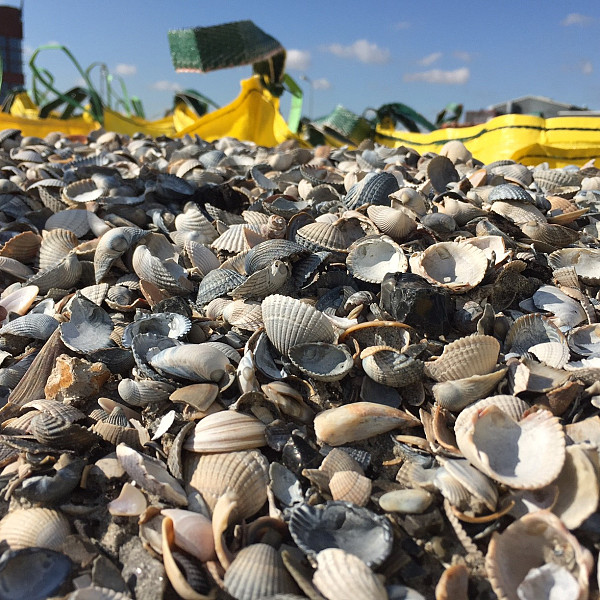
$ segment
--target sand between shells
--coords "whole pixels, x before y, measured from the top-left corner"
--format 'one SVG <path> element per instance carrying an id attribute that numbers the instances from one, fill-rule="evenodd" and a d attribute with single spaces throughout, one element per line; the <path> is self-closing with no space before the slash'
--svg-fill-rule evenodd
<path id="1" fill-rule="evenodd" d="M 598 598 L 600 393 L 600 171 L 592 164 L 554 169 L 505 161 L 483 165 L 459 142 L 449 142 L 437 155 L 365 144 L 357 148 L 300 148 L 290 141 L 271 149 L 224 138 L 213 143 L 94 132 L 84 144 L 54 133 L 42 139 L 0 131 L 0 459 L 1 463 L 0 596 L 8 598 L 124 598 L 345 599 Z"/>

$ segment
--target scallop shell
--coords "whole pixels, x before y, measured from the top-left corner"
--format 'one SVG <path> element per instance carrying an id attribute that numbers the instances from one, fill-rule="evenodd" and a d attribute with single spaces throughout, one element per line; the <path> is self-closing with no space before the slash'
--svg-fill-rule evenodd
<path id="1" fill-rule="evenodd" d="M 291 347 L 302 343 L 313 342 L 322 342 L 333 343 L 336 336 L 332 325 L 325 315 L 308 304 L 287 296 L 273 295 L 266 297 L 262 304 L 263 319 L 267 336 L 279 352 L 286 356 Z"/>
<path id="2" fill-rule="evenodd" d="M 138 245 L 134 251 L 132 263 L 134 271 L 140 279 L 151 283 L 174 294 L 188 293 L 193 289 L 193 285 L 187 277 L 187 272 L 172 259 L 163 260 L 157 256 L 153 255 L 149 248 L 144 245 Z"/>
<path id="3" fill-rule="evenodd" d="M 218 268 L 220 266 L 220 262 L 214 253 L 207 247 L 202 244 L 195 241 L 188 240 L 184 244 L 184 249 L 186 254 L 189 259 L 192 266 L 197 269 L 201 276 L 206 276 L 211 271 Z"/>
<path id="4" fill-rule="evenodd" d="M 441 242 L 430 246 L 424 251 L 410 257 L 409 261 L 412 272 L 422 276 L 435 285 L 444 287 L 455 293 L 463 293 L 477 286 L 482 280 L 487 270 L 488 262 L 484 252 L 472 245 L 462 242 Z"/>
<path id="5" fill-rule="evenodd" d="M 320 551 L 316 558 L 317 568 L 314 575 L 313 582 L 320 592 L 329 600 L 346 600 L 350 598 L 368 598 L 372 600 L 388 600 L 388 595 L 382 583 L 369 567 L 359 558 L 338 548 L 330 548 Z"/>
<path id="6" fill-rule="evenodd" d="M 261 509 L 267 498 L 268 472 L 269 464 L 266 458 L 257 450 L 242 451 L 213 454 L 195 454 L 189 455 L 184 470 L 189 489 L 195 490 L 201 494 L 212 513 L 219 498 L 232 491 L 237 499 L 237 505 L 232 516 L 233 521 L 249 518 Z"/>
<path id="7" fill-rule="evenodd" d="M 340 549 L 359 558 L 369 567 L 376 568 L 388 557 L 392 549 L 393 535 L 389 520 L 366 509 L 347 502 L 335 501 L 315 506 L 304 503 L 292 509 L 289 524 L 290 533 L 295 543 L 313 561 L 321 551 L 332 548 Z"/>
<path id="8" fill-rule="evenodd" d="M 533 204 L 534 200 L 530 193 L 518 185 L 508 183 L 498 185 L 493 188 L 488 196 L 487 201 L 491 204 L 497 201 L 510 201 L 528 204 Z"/>
<path id="9" fill-rule="evenodd" d="M 104 190 L 97 187 L 95 181 L 89 178 L 87 179 L 81 179 L 67 185 L 61 189 L 61 195 L 63 199 L 67 204 L 76 205 L 97 200 L 105 194 Z"/>
<path id="10" fill-rule="evenodd" d="M 0 256 L 16 259 L 25 262 L 32 260 L 37 255 L 41 242 L 41 237 L 31 231 L 25 231 L 15 235 L 6 241 L 0 250 Z"/>
<path id="11" fill-rule="evenodd" d="M 266 426 L 255 417 L 250 416 L 231 410 L 227 410 L 206 416 L 197 423 L 194 430 L 187 438 L 184 445 L 184 449 L 196 452 L 229 452 L 257 448 L 266 445 Z"/>
<path id="12" fill-rule="evenodd" d="M 520 224 L 521 231 L 530 239 L 541 242 L 553 247 L 562 248 L 571 244 L 578 240 L 580 236 L 579 232 L 563 226 L 533 221 Z"/>
<path id="13" fill-rule="evenodd" d="M 565 437 L 559 419 L 546 410 L 540 410 L 516 418 L 495 404 L 494 396 L 474 403 L 460 413 L 456 420 L 455 431 L 458 447 L 471 464 L 492 478 L 511 487 L 521 489 L 538 489 L 552 482 L 559 474 L 565 459 Z"/>
<path id="14" fill-rule="evenodd" d="M 229 229 L 219 236 L 211 245 L 214 250 L 237 254 L 243 250 L 250 248 L 246 242 L 245 229 L 249 229 L 256 233 L 260 233 L 260 225 L 240 224 L 234 224 L 229 227 Z"/>
<path id="15" fill-rule="evenodd" d="M 441 382 L 436 384 L 432 387 L 432 391 L 437 402 L 441 407 L 451 411 L 460 411 L 471 403 L 488 395 L 498 384 L 504 378 L 507 368 L 503 368 L 484 375 L 473 375 L 466 378 Z"/>
<path id="16" fill-rule="evenodd" d="M 227 368 L 230 364 L 227 358 L 221 351 L 206 344 L 185 344 L 168 348 L 151 354 L 148 358 L 150 365 L 165 374 L 197 382 L 218 382 L 225 376 Z"/>
<path id="17" fill-rule="evenodd" d="M 75 254 L 70 254 L 53 266 L 47 268 L 38 272 L 27 280 L 28 285 L 36 285 L 39 289 L 40 294 L 44 294 L 53 288 L 68 290 L 75 286 L 82 274 L 82 265 Z"/>
<path id="18" fill-rule="evenodd" d="M 278 239 L 270 239 L 255 246 L 247 253 L 245 260 L 245 272 L 250 275 L 270 265 L 276 260 L 286 260 L 293 261 L 303 256 L 308 254 L 306 248 L 297 243 L 290 240 Z"/>
<path id="19" fill-rule="evenodd" d="M 401 248 L 390 238 L 386 236 L 368 236 L 357 241 L 350 246 L 346 262 L 348 270 L 354 277 L 370 283 L 381 283 L 387 273 L 396 272 L 406 272 L 408 268 L 408 261 Z"/>
<path id="20" fill-rule="evenodd" d="M 198 232 L 200 236 L 197 241 L 204 244 L 209 244 L 215 241 L 220 236 L 213 226 L 200 210 L 197 206 L 193 205 L 186 209 L 175 217 L 175 226 L 178 231 L 191 231 Z"/>
<path id="21" fill-rule="evenodd" d="M 546 317 L 536 313 L 518 317 L 509 330 L 505 339 L 504 346 L 504 350 L 506 354 L 511 353 L 522 355 L 528 351 L 531 347 L 541 343 L 556 342 L 566 345 L 566 339 L 563 333 Z"/>
<path id="22" fill-rule="evenodd" d="M 578 185 L 580 182 L 580 175 L 560 169 L 547 169 L 537 168 L 533 170 L 533 179 L 540 187 L 544 193 L 550 193 L 562 187 L 567 186 Z"/>
<path id="23" fill-rule="evenodd" d="M 0 522 L 0 539 L 5 540 L 9 547 L 14 550 L 32 547 L 45 548 L 59 551 L 70 532 L 70 526 L 66 517 L 59 511 L 46 508 L 30 508 L 28 509 L 17 509 L 9 512 Z"/>
<path id="24" fill-rule="evenodd" d="M 353 367 L 353 358 L 345 345 L 337 345 L 321 342 L 310 342 L 292 346 L 289 351 L 289 358 L 295 366 L 310 377 L 319 381 L 338 381 L 344 377 Z"/>
<path id="25" fill-rule="evenodd" d="M 349 189 L 344 201 L 348 209 L 353 210 L 366 204 L 379 205 L 387 205 L 389 202 L 389 195 L 398 191 L 399 187 L 398 181 L 392 172 L 375 172 L 371 171 Z"/>
<path id="26" fill-rule="evenodd" d="M 358 506 L 366 506 L 370 499 L 372 487 L 372 483 L 369 478 L 355 471 L 338 471 L 332 475 L 329 483 L 329 487 L 334 501 L 343 501 L 350 502 Z"/>
<path id="27" fill-rule="evenodd" d="M 257 543 L 244 547 L 237 555 L 227 570 L 223 580 L 225 590 L 237 600 L 252 600 L 277 595 L 297 592 L 298 588 L 291 576 L 286 569 L 279 552 L 270 545 L 262 543 Z"/>
<path id="28" fill-rule="evenodd" d="M 281 288 L 289 278 L 290 272 L 288 265 L 280 260 L 275 260 L 268 266 L 255 272 L 228 294 L 235 298 L 261 298 L 277 291 Z"/>
<path id="29" fill-rule="evenodd" d="M 554 270 L 564 267 L 574 267 L 577 274 L 585 284 L 596 286 L 600 284 L 600 274 L 598 269 L 598 265 L 600 261 L 600 249 L 590 248 L 564 248 L 552 252 L 548 257 L 549 264 Z"/>
<path id="30" fill-rule="evenodd" d="M 387 235 L 397 242 L 402 242 L 417 228 L 417 224 L 414 218 L 410 215 L 409 211 L 402 208 L 395 208 L 379 205 L 372 205 L 367 208 L 367 214 L 371 220 L 383 234 Z"/>
<path id="31" fill-rule="evenodd" d="M 227 294 L 243 283 L 247 278 L 232 269 L 216 269 L 209 272 L 202 281 L 199 287 L 196 301 L 199 306 L 207 304 L 214 299 Z"/>
<path id="32" fill-rule="evenodd" d="M 475 375 L 486 375 L 492 371 L 497 363 L 500 350 L 500 343 L 492 336 L 474 334 L 463 338 L 460 338 L 445 346 L 441 356 L 435 360 L 425 362 L 425 374 L 439 382 L 463 379 Z"/>
<path id="33" fill-rule="evenodd" d="M 156 381 L 148 380 L 144 380 L 136 381 L 128 378 L 124 378 L 119 382 L 118 389 L 119 394 L 124 401 L 133 406 L 137 406 L 141 407 L 151 403 L 166 400 L 175 389 L 172 385 Z"/>
<path id="34" fill-rule="evenodd" d="M 235 300 L 237 301 L 225 301 L 227 302 L 222 311 L 223 320 L 231 325 L 245 330 L 256 331 L 263 326 L 261 302 Z M 210 319 L 210 315 L 207 304 L 206 313 Z"/>
<path id="35" fill-rule="evenodd" d="M 360 357 L 362 361 L 362 368 L 369 377 L 378 383 L 392 387 L 404 387 L 414 384 L 422 379 L 423 373 L 423 362 L 413 358 L 393 348 L 385 346 L 373 346 L 367 348 L 361 352 Z"/>
<path id="36" fill-rule="evenodd" d="M 542 224 L 546 224 L 546 218 L 535 205 L 525 204 L 515 201 L 500 200 L 493 203 L 491 207 L 492 211 L 508 220 L 518 226 L 531 222 L 537 222 Z"/>
<path id="37" fill-rule="evenodd" d="M 0 329 L 0 335 L 8 334 L 42 340 L 47 340 L 59 325 L 58 321 L 51 316 L 41 313 L 29 313 L 29 314 L 19 317 L 9 322 Z"/>
<path id="38" fill-rule="evenodd" d="M 494 591 L 501 600 L 517 600 L 522 597 L 532 598 L 536 595 L 520 595 L 518 591 L 527 577 L 538 569 L 550 566 L 559 572 L 544 587 L 546 597 L 574 598 L 582 600 L 588 597 L 589 576 L 593 567 L 592 554 L 571 535 L 558 518 L 547 510 L 541 510 L 524 516 L 512 523 L 501 533 L 494 533 L 489 544 L 485 564 Z M 560 579 L 569 581 L 574 580 L 575 584 L 571 589 L 573 593 L 568 595 L 558 587 Z"/>
<path id="39" fill-rule="evenodd" d="M 329 223 L 315 222 L 302 226 L 296 233 L 296 242 L 313 252 L 326 250 L 324 251 L 346 252 L 348 246 L 346 239 L 341 231 L 336 225 Z"/>

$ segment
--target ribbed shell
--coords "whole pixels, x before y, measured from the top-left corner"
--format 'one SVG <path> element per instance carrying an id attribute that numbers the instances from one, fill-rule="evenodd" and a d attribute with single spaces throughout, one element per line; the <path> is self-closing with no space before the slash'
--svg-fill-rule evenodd
<path id="1" fill-rule="evenodd" d="M 59 228 L 69 230 L 78 238 L 82 237 L 90 230 L 89 217 L 94 214 L 89 211 L 78 209 L 68 209 L 56 213 L 49 217 L 45 224 L 45 229 L 50 230 Z"/>
<path id="2" fill-rule="evenodd" d="M 77 237 L 72 231 L 65 229 L 58 228 L 56 229 L 42 231 L 42 240 L 39 255 L 39 265 L 40 269 L 46 269 L 54 265 L 68 255 L 79 243 Z"/>
<path id="3" fill-rule="evenodd" d="M 278 551 L 268 544 L 258 543 L 243 548 L 237 555 L 226 572 L 224 578 L 224 586 L 226 591 L 237 600 L 254 600 L 280 594 L 292 593 L 299 590 L 288 572 Z"/>
<path id="4" fill-rule="evenodd" d="M 237 253 L 249 248 L 248 247 L 245 236 L 245 229 L 247 228 L 256 233 L 260 233 L 260 225 L 240 224 L 234 224 L 229 227 L 229 229 L 222 234 L 213 242 L 211 246 L 214 250 L 237 254 Z"/>
<path id="5" fill-rule="evenodd" d="M 141 245 L 134 250 L 132 263 L 134 271 L 138 277 L 174 294 L 189 293 L 193 287 L 192 283 L 188 280 L 186 271 L 171 259 L 162 260 L 158 257 L 153 255 L 147 246 Z"/>
<path id="6" fill-rule="evenodd" d="M 41 242 L 41 237 L 31 231 L 26 231 L 17 234 L 6 241 L 0 250 L 0 256 L 12 258 L 26 262 L 30 261 L 37 255 Z"/>
<path id="7" fill-rule="evenodd" d="M 403 387 L 414 384 L 422 379 L 423 375 L 423 362 L 400 352 L 399 350 L 385 346 L 374 346 L 366 349 L 361 352 L 362 368 L 369 377 L 378 383 L 392 387 Z"/>
<path id="8" fill-rule="evenodd" d="M 61 323 L 60 327 L 61 333 L 61 338 L 67 347 L 77 352 L 87 354 L 100 349 L 108 348 L 114 345 L 111 336 L 114 326 L 110 316 L 99 306 L 77 294 L 71 304 L 71 319 L 67 322 Z"/>
<path id="9" fill-rule="evenodd" d="M 296 242 L 308 249 L 312 251 L 318 251 L 325 250 L 330 251 L 345 252 L 348 245 L 342 232 L 334 225 L 329 223 L 315 222 L 302 226 L 296 233 Z"/>
<path id="10" fill-rule="evenodd" d="M 598 266 L 600 263 L 600 249 L 592 248 L 564 248 L 551 253 L 547 259 L 551 267 L 556 270 L 563 267 L 574 267 L 577 274 L 583 282 L 589 285 L 600 285 L 600 270 Z"/>
<path id="11" fill-rule="evenodd" d="M 47 340 L 54 331 L 59 325 L 58 321 L 51 316 L 41 313 L 31 313 L 17 318 L 0 328 L 0 335 L 8 334 L 43 340 Z"/>
<path id="12" fill-rule="evenodd" d="M 380 580 L 366 564 L 359 558 L 338 548 L 330 548 L 321 551 L 316 557 L 317 569 L 312 580 L 318 589 L 328 600 L 347 600 L 351 599 L 388 600 L 388 595 L 384 586 Z"/>
<path id="13" fill-rule="evenodd" d="M 488 196 L 487 200 L 491 204 L 497 201 L 513 201 L 523 203 L 532 204 L 534 201 L 530 193 L 518 185 L 512 184 L 501 184 L 493 188 Z"/>
<path id="14" fill-rule="evenodd" d="M 201 233 L 201 242 L 209 244 L 216 240 L 219 236 L 217 232 L 213 226 L 197 207 L 194 206 L 176 216 L 175 221 L 175 226 L 178 231 L 195 231 Z"/>
<path id="15" fill-rule="evenodd" d="M 560 169 L 533 169 L 533 179 L 540 187 L 544 193 L 550 193 L 562 187 L 567 186 L 579 185 L 580 181 L 580 175 Z"/>
<path id="16" fill-rule="evenodd" d="M 220 265 L 219 259 L 216 256 L 211 250 L 202 244 L 195 241 L 186 241 L 184 244 L 184 250 L 191 263 L 192 267 L 196 268 L 203 277 L 208 273 L 214 269 L 217 269 Z"/>
<path id="17" fill-rule="evenodd" d="M 408 271 L 408 261 L 400 246 L 387 236 L 368 236 L 353 243 L 350 247 L 346 262 L 349 273 L 358 279 L 371 283 L 381 283 L 387 273 L 404 272 Z"/>
<path id="18" fill-rule="evenodd" d="M 67 290 L 71 289 L 79 281 L 82 271 L 82 265 L 74 254 L 70 254 L 59 262 L 53 266 L 40 271 L 28 279 L 28 285 L 36 285 L 39 289 L 40 294 L 44 294 L 53 288 Z"/>
<path id="19" fill-rule="evenodd" d="M 291 297 L 278 295 L 270 295 L 262 303 L 263 320 L 268 338 L 282 354 L 287 355 L 290 348 L 298 344 L 310 342 L 324 342 L 333 343 L 336 336 L 332 325 L 325 315 L 311 306 Z"/>
<path id="20" fill-rule="evenodd" d="M 245 451 L 197 455 L 199 454 L 188 455 L 188 460 L 184 470 L 189 488 L 199 491 L 212 512 L 219 498 L 229 491 L 233 491 L 238 498 L 238 506 L 234 512 L 233 519 L 246 519 L 253 515 L 260 510 L 266 501 L 269 478 L 268 472 L 269 464 L 266 458 L 257 450 L 247 450 Z"/>
<path id="21" fill-rule="evenodd" d="M 59 511 L 46 508 L 31 508 L 27 509 L 17 509 L 9 512 L 0 522 L 0 539 L 6 540 L 9 547 L 13 550 L 32 547 L 44 548 L 59 550 L 70 533 L 70 526 L 66 517 Z"/>
<path id="22" fill-rule="evenodd" d="M 219 382 L 225 374 L 229 361 L 221 351 L 206 344 L 184 344 L 162 350 L 152 355 L 148 362 L 161 373 L 197 382 Z"/>
<path id="23" fill-rule="evenodd" d="M 359 506 L 366 506 L 370 499 L 372 487 L 372 483 L 369 478 L 355 471 L 339 471 L 334 473 L 329 482 L 329 488 L 331 492 L 333 500 L 337 500 L 350 502 Z"/>
<path id="24" fill-rule="evenodd" d="M 255 331 L 263 326 L 261 302 L 258 302 L 237 300 L 232 302 L 227 300 L 228 304 L 223 308 L 222 313 L 223 320 L 233 326 L 250 331 Z M 210 318 L 208 311 L 206 315 Z"/>
<path id="25" fill-rule="evenodd" d="M 0 256 L 0 271 L 9 274 L 18 279 L 25 280 L 33 275 L 33 271 L 28 267 L 16 259 Z"/>
<path id="26" fill-rule="evenodd" d="M 533 181 L 533 176 L 530 170 L 526 166 L 519 163 L 510 163 L 512 164 L 499 165 L 491 169 L 492 174 L 502 175 L 507 181 L 515 182 L 524 187 L 528 187 Z"/>
<path id="27" fill-rule="evenodd" d="M 475 375 L 486 375 L 493 370 L 497 362 L 500 350 L 500 343 L 492 336 L 475 334 L 467 337 L 461 338 L 447 345 L 437 360 L 425 362 L 425 373 L 437 381 L 449 381 L 462 379 Z"/>
<path id="28" fill-rule="evenodd" d="M 232 269 L 216 269 L 209 272 L 202 281 L 198 289 L 197 300 L 197 304 L 200 306 L 207 304 L 213 299 L 226 295 L 244 282 L 247 278 Z"/>
<path id="29" fill-rule="evenodd" d="M 442 407 L 451 411 L 460 411 L 471 403 L 488 395 L 504 377 L 506 373 L 506 367 L 485 375 L 475 375 L 462 379 L 446 381 L 436 384 L 431 388 L 437 403 Z"/>
<path id="30" fill-rule="evenodd" d="M 348 192 L 345 199 L 345 203 L 348 209 L 353 210 L 365 204 L 380 205 L 389 205 L 389 195 L 395 192 L 399 189 L 398 179 L 391 172 L 371 172 L 365 176 L 362 180 L 352 186 Z"/>
<path id="31" fill-rule="evenodd" d="M 498 200 L 492 204 L 491 209 L 494 212 L 504 217 L 513 223 L 519 226 L 529 222 L 534 221 L 541 223 L 546 223 L 546 219 L 542 213 L 534 205 L 526 204 L 516 201 Z"/>
<path id="32" fill-rule="evenodd" d="M 532 221 L 521 225 L 522 232 L 530 239 L 548 244 L 552 246 L 561 248 L 573 243 L 580 238 L 579 232 L 560 225 L 556 225 Z"/>
<path id="33" fill-rule="evenodd" d="M 139 240 L 148 235 L 149 231 L 132 227 L 118 227 L 108 231 L 102 235 L 97 246 L 94 257 L 94 263 L 96 282 L 99 283 L 109 270 L 112 264 Z"/>
<path id="34" fill-rule="evenodd" d="M 367 208 L 367 214 L 371 220 L 383 234 L 389 235 L 395 241 L 400 242 L 407 238 L 417 227 L 417 223 L 408 213 L 401 209 L 397 209 L 386 206 L 376 205 L 372 205 Z"/>
<path id="35" fill-rule="evenodd" d="M 289 348 L 289 357 L 293 364 L 304 373 L 310 377 L 319 381 L 337 381 L 342 379 L 353 367 L 353 358 L 345 345 L 337 345 L 320 342 L 311 342 L 309 343 L 298 344 Z"/>
<path id="36" fill-rule="evenodd" d="M 279 260 L 276 260 L 268 266 L 255 272 L 251 275 L 242 283 L 229 293 L 234 298 L 261 298 L 274 293 L 281 289 L 287 280 L 290 274 L 290 270 L 287 264 Z"/>
<path id="37" fill-rule="evenodd" d="M 552 342 L 557 342 L 566 345 L 566 339 L 563 333 L 546 317 L 540 314 L 535 313 L 519 317 L 513 324 L 509 330 L 505 339 L 504 346 L 504 353 L 515 353 L 521 355 L 528 351 L 530 347 L 534 346 L 541 343 Z"/>
<path id="38" fill-rule="evenodd" d="M 275 260 L 293 260 L 307 253 L 306 248 L 297 243 L 290 240 L 278 239 L 271 239 L 254 246 L 247 254 L 245 260 L 245 270 L 248 275 L 252 275 L 255 272 L 268 266 Z"/>
<path id="39" fill-rule="evenodd" d="M 118 392 L 122 399 L 132 406 L 144 406 L 150 403 L 166 400 L 175 389 L 172 385 L 160 382 L 149 380 L 136 381 L 128 378 L 120 380 L 118 387 Z"/>

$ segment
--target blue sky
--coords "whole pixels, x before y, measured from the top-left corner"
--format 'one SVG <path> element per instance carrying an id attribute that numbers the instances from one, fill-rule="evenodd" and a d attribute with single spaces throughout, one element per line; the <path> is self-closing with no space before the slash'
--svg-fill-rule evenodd
<path id="1" fill-rule="evenodd" d="M 288 49 L 288 71 L 305 90 L 304 113 L 316 117 L 327 114 L 339 103 L 356 113 L 391 102 L 404 102 L 431 119 L 449 102 L 459 102 L 469 109 L 477 109 L 531 93 L 598 110 L 600 105 L 600 1 L 568 2 L 525 1 L 481 2 L 444 1 L 412 2 L 385 0 L 323 0 L 319 1 L 257 0 L 102 0 L 24 0 L 24 46 L 26 55 L 42 44 L 61 42 L 70 49 L 85 68 L 96 60 L 107 64 L 111 72 L 123 75 L 130 93 L 141 97 L 148 117 L 157 118 L 171 105 L 174 90 L 193 87 L 222 105 L 234 99 L 239 90 L 239 80 L 251 74 L 249 66 L 202 74 L 175 72 L 171 63 L 167 35 L 169 29 L 212 25 L 249 18 Z M 55 50 L 40 54 L 39 64 L 53 72 L 58 87 L 65 90 L 78 82 L 79 77 L 67 60 Z M 30 70 L 25 64 L 26 86 L 31 82 Z M 281 100 L 284 114 L 287 100 Z"/>

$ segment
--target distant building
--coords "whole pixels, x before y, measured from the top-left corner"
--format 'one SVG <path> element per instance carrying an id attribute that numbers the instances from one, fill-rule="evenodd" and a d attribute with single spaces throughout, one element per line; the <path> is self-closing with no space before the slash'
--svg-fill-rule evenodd
<path id="1" fill-rule="evenodd" d="M 23 37 L 22 14 L 22 8 L 7 6 L 0 6 L 0 53 L 3 63 L 3 71 L 2 86 L 0 90 L 0 101 L 2 101 L 7 91 L 16 87 L 22 87 L 24 84 L 24 80 L 22 60 L 22 43 Z"/>

